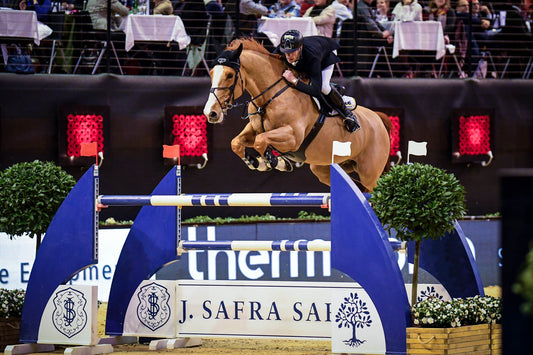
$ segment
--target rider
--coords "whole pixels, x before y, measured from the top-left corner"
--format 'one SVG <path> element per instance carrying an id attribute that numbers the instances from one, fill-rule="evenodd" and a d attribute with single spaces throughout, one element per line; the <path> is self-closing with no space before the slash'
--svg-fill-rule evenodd
<path id="1" fill-rule="evenodd" d="M 298 90 L 315 97 L 319 97 L 323 94 L 328 104 L 338 111 L 344 118 L 344 125 L 349 132 L 354 132 L 360 128 L 359 124 L 354 114 L 346 106 L 340 94 L 334 87 L 330 85 L 330 81 L 334 68 L 334 64 L 341 60 L 336 56 L 336 51 L 339 47 L 338 43 L 333 39 L 322 36 L 312 36 L 304 37 L 298 30 L 288 30 L 281 36 L 279 46 L 275 49 L 274 53 L 282 53 L 285 61 L 299 74 L 305 74 L 310 80 L 309 85 L 295 77 L 292 71 L 288 69 L 284 71 L 283 77 Z"/>

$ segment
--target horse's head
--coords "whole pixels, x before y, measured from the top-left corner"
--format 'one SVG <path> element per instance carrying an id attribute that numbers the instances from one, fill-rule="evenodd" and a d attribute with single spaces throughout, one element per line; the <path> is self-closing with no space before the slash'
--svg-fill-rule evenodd
<path id="1" fill-rule="evenodd" d="M 235 50 L 227 50 L 221 53 L 215 60 L 215 64 L 210 72 L 211 80 L 212 84 L 208 100 L 204 108 L 204 113 L 209 123 L 221 123 L 228 109 L 230 109 L 234 100 L 241 96 L 244 90 L 242 76 L 240 70 L 240 63 L 239 58 L 243 48 L 242 44 Z"/>

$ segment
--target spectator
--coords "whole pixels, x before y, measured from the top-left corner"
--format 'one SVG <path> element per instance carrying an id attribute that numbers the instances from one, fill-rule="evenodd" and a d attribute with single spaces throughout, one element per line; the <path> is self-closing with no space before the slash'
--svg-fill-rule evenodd
<path id="1" fill-rule="evenodd" d="M 255 36 L 257 33 L 257 18 L 263 16 L 267 16 L 269 12 L 268 8 L 264 6 L 259 2 L 255 2 L 254 0 L 240 0 L 239 6 L 240 14 L 239 25 L 240 33 L 237 33 L 238 37 L 245 36 Z"/>
<path id="2" fill-rule="evenodd" d="M 168 0 L 154 0 L 154 4 L 153 13 L 155 15 L 173 15 L 174 11 L 172 3 Z"/>
<path id="3" fill-rule="evenodd" d="M 395 21 L 422 21 L 422 6 L 415 0 L 400 0 L 394 8 L 392 12 Z"/>
<path id="4" fill-rule="evenodd" d="M 46 28 L 49 32 L 45 35 L 48 36 L 52 33 L 52 29 L 47 26 L 50 25 L 49 20 L 49 15 L 52 9 L 51 4 L 51 0 L 23 0 L 19 2 L 18 6 L 21 11 L 27 10 L 36 12 L 37 18 L 40 23 L 38 28 L 41 28 L 42 23 L 48 25 L 42 27 Z M 38 61 L 41 66 L 39 70 L 44 73 L 46 71 L 49 61 L 49 57 L 50 49 L 45 45 L 43 40 L 43 46 L 34 47 L 31 50 L 31 54 L 34 58 L 38 58 Z M 42 35 L 41 30 L 39 35 Z"/>
<path id="5" fill-rule="evenodd" d="M 300 16 L 302 16 L 306 13 L 309 8 L 315 6 L 313 0 L 297 0 L 298 5 L 299 3 L 300 9 Z"/>
<path id="6" fill-rule="evenodd" d="M 51 0 L 22 0 L 19 4 L 20 10 L 30 10 L 35 11 L 37 15 L 37 19 L 41 22 L 47 22 L 49 13 L 51 12 Z"/>
<path id="7" fill-rule="evenodd" d="M 108 4 L 107 0 L 88 0 L 87 6 L 87 10 L 90 15 L 93 27 L 93 29 L 98 30 L 107 30 L 107 10 Z M 118 31 L 123 20 L 123 19 L 129 15 L 130 11 L 127 7 L 123 5 L 117 0 L 111 0 L 111 18 L 112 22 L 110 27 L 112 31 Z"/>
<path id="8" fill-rule="evenodd" d="M 486 6 L 480 6 L 479 0 L 473 0 L 472 3 L 472 29 L 473 33 L 477 40 L 480 40 L 484 38 L 485 32 L 487 30 L 491 27 L 490 22 L 489 16 L 491 16 L 490 12 Z M 464 0 L 459 0 L 458 4 L 456 8 L 456 15 L 457 21 L 462 20 L 466 25 L 469 20 L 469 6 L 468 1 Z"/>
<path id="9" fill-rule="evenodd" d="M 124 45 L 114 45 L 115 42 L 125 43 L 125 33 L 120 29 L 123 19 L 129 15 L 130 11 L 129 9 L 117 0 L 110 0 L 111 12 L 111 23 L 109 24 L 111 32 L 110 39 L 115 47 L 119 61 L 123 64 L 126 56 L 126 53 L 124 49 Z M 106 40 L 106 31 L 108 26 L 107 17 L 108 0 L 88 0 L 86 8 L 91 18 L 92 25 L 94 30 L 103 31 L 96 36 L 102 40 Z M 114 59 L 109 62 L 114 66 Z"/>
<path id="10" fill-rule="evenodd" d="M 334 0 L 314 0 L 315 5 L 307 10 L 303 17 L 311 17 L 316 25 L 317 29 L 319 35 L 331 38 L 333 34 L 334 25 L 336 20 L 334 7 L 331 5 Z"/>
<path id="11" fill-rule="evenodd" d="M 293 0 L 279 0 L 270 7 L 268 17 L 273 18 L 281 18 L 300 17 L 300 6 Z"/>
<path id="12" fill-rule="evenodd" d="M 479 19 L 488 21 L 488 25 L 482 27 L 487 27 L 483 29 L 487 29 L 490 25 L 490 19 L 492 15 L 490 11 L 486 5 L 481 5 L 479 1 L 480 0 L 473 0 L 472 3 L 472 16 Z"/>
<path id="13" fill-rule="evenodd" d="M 357 12 L 358 22 L 360 26 L 362 31 L 360 35 L 367 38 L 376 38 L 385 39 L 387 43 L 392 44 L 393 40 L 391 33 L 387 30 L 378 22 L 376 20 L 370 7 L 372 0 L 362 0 L 364 1 L 357 0 L 358 4 L 357 8 Z"/>
<path id="14" fill-rule="evenodd" d="M 377 0 L 376 5 L 376 20 L 385 27 L 387 26 L 385 26 L 392 18 L 392 16 L 390 12 L 390 1 L 388 0 Z"/>
<path id="15" fill-rule="evenodd" d="M 181 3 L 176 14 L 180 15 L 187 33 L 191 39 L 191 45 L 200 46 L 205 42 L 207 28 L 209 17 L 206 11 L 204 0 L 186 0 Z"/>
<path id="16" fill-rule="evenodd" d="M 353 0 L 334 0 L 331 5 L 335 10 L 335 15 L 337 19 L 341 22 L 349 19 L 353 19 L 353 4 L 354 6 Z"/>
<path id="17" fill-rule="evenodd" d="M 221 0 L 204 0 L 205 8 L 207 14 L 211 17 L 210 34 L 213 40 L 213 44 L 215 51 L 217 55 L 222 51 L 225 44 L 225 31 L 226 19 L 227 17 L 224 11 Z"/>
<path id="18" fill-rule="evenodd" d="M 353 0 L 334 0 L 331 5 L 335 9 L 336 25 L 334 29 L 335 33 L 334 34 L 336 38 L 340 38 L 342 28 L 342 24 L 345 20 L 349 20 L 353 19 Z"/>
<path id="19" fill-rule="evenodd" d="M 454 36 L 456 19 L 455 12 L 451 7 L 450 0 L 431 0 L 429 7 L 429 14 L 428 19 L 440 22 L 443 28 L 445 44 L 450 44 L 450 38 Z"/>
<path id="20" fill-rule="evenodd" d="M 500 44 L 500 53 L 509 65 L 506 74 L 507 77 L 521 77 L 524 67 L 529 59 L 533 54 L 532 50 L 533 46 L 532 39 L 532 35 L 528 27 L 522 11 L 520 0 L 507 0 L 504 4 L 500 4 L 500 23 L 501 31 L 493 41 Z"/>
<path id="21" fill-rule="evenodd" d="M 470 26 L 469 5 L 468 0 L 458 0 L 456 8 L 456 29 L 455 44 L 458 48 L 458 51 L 462 59 L 465 60 L 466 56 L 468 39 L 468 34 L 470 30 Z M 474 28 L 481 27 L 481 21 L 473 16 L 472 17 L 472 41 L 471 52 L 474 57 L 479 57 L 479 48 L 477 42 L 477 37 Z"/>
<path id="22" fill-rule="evenodd" d="M 373 12 L 370 7 L 372 0 L 358 0 L 357 10 L 358 36 L 357 50 L 358 58 L 357 67 L 361 76 L 367 76 L 370 72 L 373 61 L 377 53 L 378 48 L 384 46 L 388 47 L 388 53 L 392 53 L 392 48 L 393 38 L 391 32 L 388 30 L 380 23 L 376 19 Z M 378 69 L 382 69 L 382 63 L 380 63 Z M 348 45 L 349 41 L 345 44 Z"/>
<path id="23" fill-rule="evenodd" d="M 61 5 L 61 9 L 67 11 L 79 10 L 79 11 L 83 10 L 84 5 L 84 1 L 82 0 L 68 0 L 66 1 L 62 1 Z"/>

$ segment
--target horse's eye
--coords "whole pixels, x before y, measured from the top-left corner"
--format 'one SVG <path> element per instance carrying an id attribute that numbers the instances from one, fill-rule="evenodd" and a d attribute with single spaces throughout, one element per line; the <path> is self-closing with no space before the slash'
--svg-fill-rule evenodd
<path id="1" fill-rule="evenodd" d="M 235 75 L 231 73 L 230 72 L 227 76 L 228 79 L 232 79 L 234 76 Z"/>

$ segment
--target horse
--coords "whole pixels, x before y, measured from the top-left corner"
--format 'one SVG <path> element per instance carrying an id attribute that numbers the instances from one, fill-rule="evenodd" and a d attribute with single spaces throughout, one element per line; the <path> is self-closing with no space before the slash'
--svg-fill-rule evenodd
<path id="1" fill-rule="evenodd" d="M 307 94 L 297 90 L 284 81 L 282 74 L 286 67 L 280 55 L 271 53 L 255 40 L 250 38 L 240 38 L 231 42 L 215 61 L 215 64 L 210 71 L 211 83 L 210 93 L 203 111 L 209 123 L 215 124 L 223 122 L 228 110 L 238 105 L 234 102 L 247 91 L 252 98 L 248 102 L 248 121 L 245 127 L 231 142 L 231 148 L 251 169 L 263 171 L 274 168 L 281 171 L 292 171 L 297 161 L 309 164 L 311 172 L 324 184 L 330 186 L 330 166 L 332 162 L 339 164 L 347 174 L 357 173 L 358 179 L 351 177 L 364 192 L 371 192 L 382 174 L 388 170 L 390 153 L 390 130 L 392 126 L 388 116 L 358 105 L 354 111 L 362 128 L 350 134 L 344 127 L 343 120 L 336 117 L 325 117 L 311 97 Z M 336 155 L 332 158 L 333 141 L 351 142 L 349 154 L 342 156 Z M 248 153 L 251 148 L 260 154 L 256 157 Z"/>

